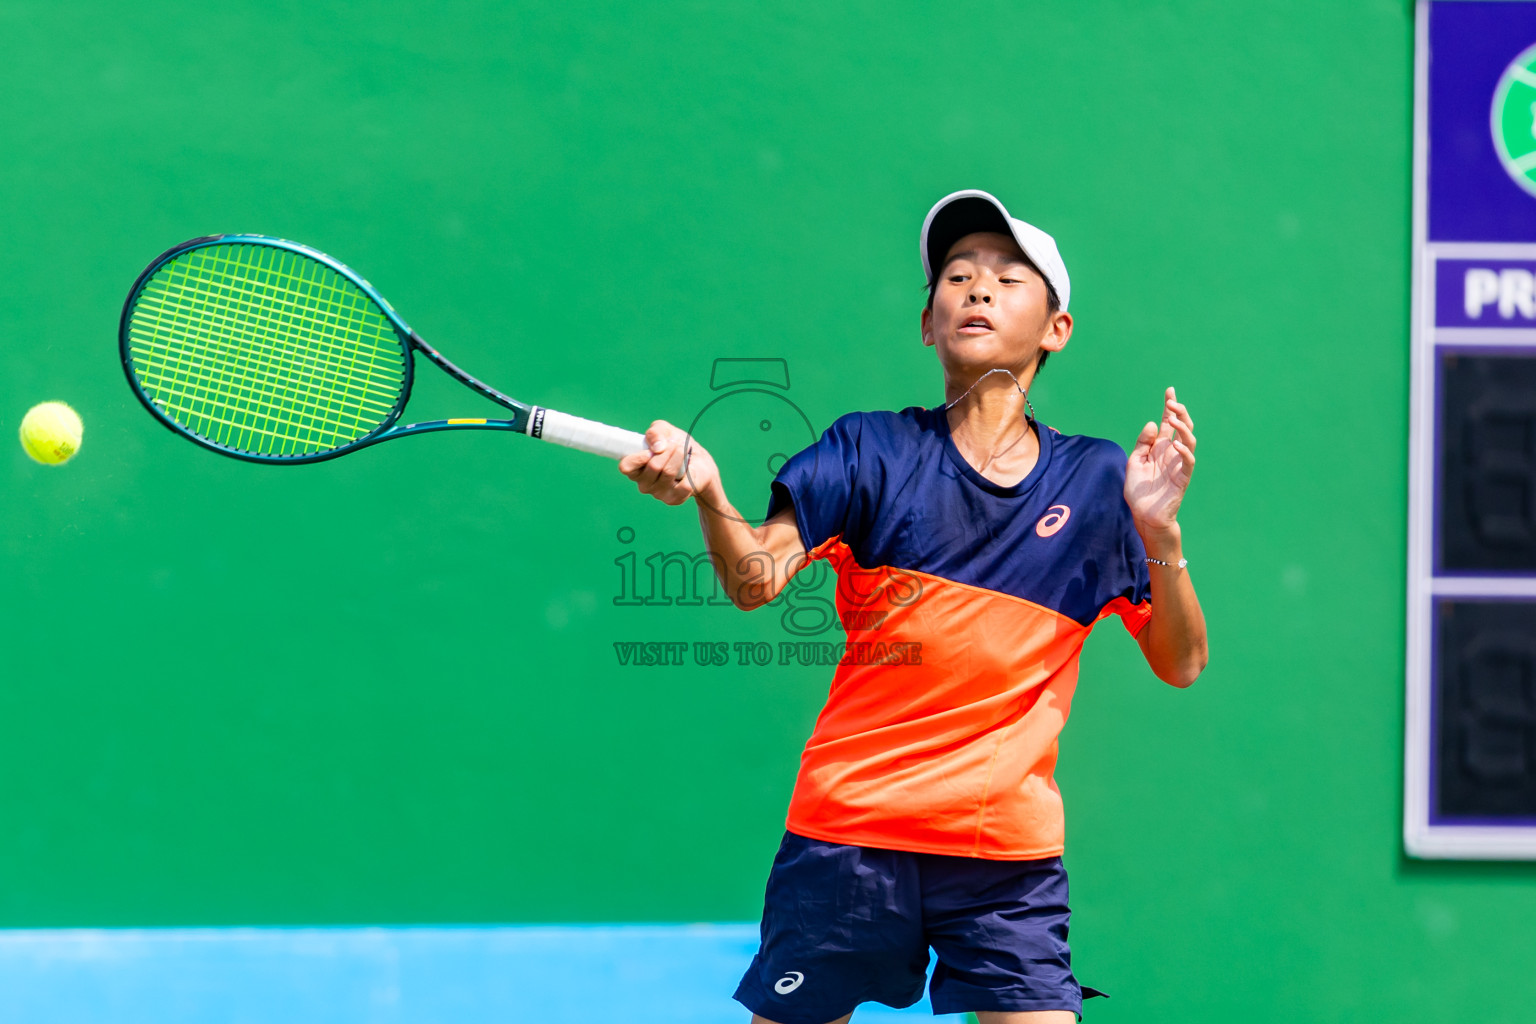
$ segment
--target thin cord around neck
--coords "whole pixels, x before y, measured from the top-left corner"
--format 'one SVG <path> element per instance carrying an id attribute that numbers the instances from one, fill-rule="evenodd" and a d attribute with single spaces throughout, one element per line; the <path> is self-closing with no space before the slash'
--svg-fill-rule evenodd
<path id="1" fill-rule="evenodd" d="M 981 381 L 992 374 L 1001 372 L 1009 376 L 1024 399 L 1026 405 L 1028 422 L 1033 425 L 1036 420 L 1035 413 L 1029 399 L 1027 391 L 1019 382 L 1016 376 L 1010 371 L 1004 368 L 994 368 L 983 373 L 963 394 L 944 406 L 946 412 L 956 404 L 965 398 Z"/>

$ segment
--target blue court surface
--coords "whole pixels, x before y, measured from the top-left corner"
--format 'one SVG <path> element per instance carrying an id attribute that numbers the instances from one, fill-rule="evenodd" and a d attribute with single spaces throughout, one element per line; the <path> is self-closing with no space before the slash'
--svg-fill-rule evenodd
<path id="1" fill-rule="evenodd" d="M 758 944 L 756 924 L 688 925 L 0 930 L 0 1018 L 7 1024 L 468 1024 L 591 1024 L 600 1020 L 640 1024 L 744 1024 L 750 1015 L 729 997 Z M 922 1020 L 961 1024 L 960 1016 L 933 1017 L 926 1001 L 899 1013 L 874 1003 L 856 1011 L 860 1024 Z"/>

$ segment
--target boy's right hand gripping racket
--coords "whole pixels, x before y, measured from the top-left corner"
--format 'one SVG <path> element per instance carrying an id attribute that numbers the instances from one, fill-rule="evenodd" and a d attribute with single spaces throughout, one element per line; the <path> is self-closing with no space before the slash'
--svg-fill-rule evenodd
<path id="1" fill-rule="evenodd" d="M 324 460 L 396 437 L 439 430 L 486 429 L 509 431 L 614 458 L 650 450 L 642 434 L 519 402 L 464 373 L 419 337 L 370 284 L 340 262 L 299 243 L 252 235 L 221 235 L 190 240 L 162 254 L 141 274 L 128 295 L 120 321 L 120 354 L 130 384 L 147 409 L 170 429 L 207 448 L 239 459 L 273 463 L 304 463 Z M 510 419 L 462 418 L 398 424 L 413 382 L 413 352 L 418 352 L 466 386 L 513 412 Z"/>

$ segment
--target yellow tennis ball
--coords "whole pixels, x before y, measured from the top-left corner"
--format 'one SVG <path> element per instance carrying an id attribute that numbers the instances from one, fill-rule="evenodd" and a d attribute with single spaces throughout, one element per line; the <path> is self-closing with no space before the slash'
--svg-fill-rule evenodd
<path id="1" fill-rule="evenodd" d="M 37 462 L 48 465 L 60 465 L 75 455 L 82 443 L 83 425 L 77 413 L 69 406 L 61 402 L 43 402 L 31 408 L 22 419 L 19 433 L 22 446 L 28 455 Z"/>

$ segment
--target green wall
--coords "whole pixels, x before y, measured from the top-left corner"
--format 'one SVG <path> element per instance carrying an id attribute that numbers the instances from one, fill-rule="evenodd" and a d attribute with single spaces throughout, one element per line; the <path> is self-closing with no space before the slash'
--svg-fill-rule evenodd
<path id="1" fill-rule="evenodd" d="M 779 610 L 615 605 L 626 555 L 699 550 L 694 513 L 641 499 L 606 461 L 496 435 L 433 435 L 305 469 L 252 467 L 197 450 L 155 425 L 131 397 L 116 363 L 116 320 L 126 288 L 149 258 L 183 237 L 250 230 L 314 243 L 364 272 L 426 337 L 474 373 L 528 399 L 637 428 L 658 416 L 687 424 L 709 403 L 713 359 L 785 358 L 794 402 L 818 431 L 843 411 L 938 402 L 940 374 L 915 332 L 922 295 L 915 240 L 923 212 L 947 190 L 984 186 L 1057 235 L 1073 273 L 1078 332 L 1031 397 L 1046 423 L 1129 443 L 1172 382 L 1197 417 L 1202 458 L 1185 514 L 1186 550 L 1210 619 L 1213 663 L 1190 692 L 1162 687 L 1112 620 L 1090 644 L 1063 755 L 1081 977 L 1115 994 L 1095 1020 L 1528 1020 L 1536 871 L 1529 865 L 1417 864 L 1400 855 L 1412 11 L 1405 2 L 833 4 L 534 4 L 0 4 L 0 212 L 0 438 L 35 401 L 69 400 L 87 423 L 83 452 L 64 469 L 35 467 L 8 441 L 0 473 L 0 926 L 753 920 L 797 762 L 829 677 L 824 667 L 620 667 L 614 642 L 785 640 Z M 426 418 L 488 408 L 428 370 L 412 404 Z M 731 496 L 759 512 L 766 475 L 742 470 Z M 723 426 L 703 442 L 732 452 L 752 431 Z"/>

